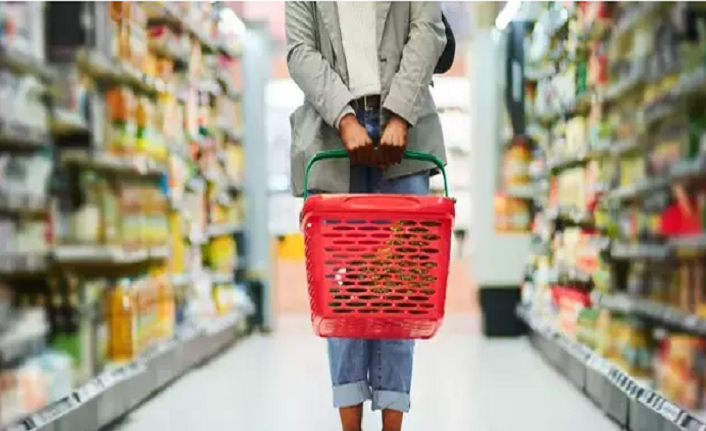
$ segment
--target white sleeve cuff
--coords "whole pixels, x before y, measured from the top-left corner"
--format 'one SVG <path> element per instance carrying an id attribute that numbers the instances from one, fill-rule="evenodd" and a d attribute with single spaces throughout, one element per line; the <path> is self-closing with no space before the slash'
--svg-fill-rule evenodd
<path id="1" fill-rule="evenodd" d="M 353 109 L 350 105 L 346 105 L 346 106 L 336 119 L 334 125 L 337 130 L 340 130 L 340 123 L 343 117 L 349 114 L 355 115 L 355 111 Z"/>

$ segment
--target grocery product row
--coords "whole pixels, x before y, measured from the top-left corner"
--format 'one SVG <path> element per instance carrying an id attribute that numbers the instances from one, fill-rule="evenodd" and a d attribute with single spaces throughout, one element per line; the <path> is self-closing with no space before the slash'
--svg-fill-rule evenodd
<path id="1" fill-rule="evenodd" d="M 182 331 L 253 311 L 246 279 L 243 182 L 244 174 L 240 62 L 242 23 L 225 4 L 204 3 L 120 2 L 0 3 L 0 135 L 0 381 L 0 427 L 15 424 L 28 430 L 35 411 L 71 397 L 71 392 L 120 364 L 133 363 L 156 347 L 177 341 Z"/>
<path id="2" fill-rule="evenodd" d="M 235 314 L 223 317 L 209 324 L 191 328 L 182 328 L 171 340 L 154 345 L 136 359 L 126 364 L 113 366 L 71 391 L 64 372 L 68 365 L 66 361 L 50 354 L 45 354 L 15 370 L 12 378 L 5 378 L 10 384 L 3 387 L 3 397 L 20 405 L 33 402 L 38 408 L 32 414 L 4 429 L 31 430 L 70 430 L 97 431 L 108 427 L 175 380 L 217 355 L 247 333 L 247 325 L 242 315 Z M 40 402 L 47 392 L 51 393 L 53 402 L 41 407 Z M 69 392 L 57 392 L 58 388 Z"/>
<path id="3" fill-rule="evenodd" d="M 566 335 L 561 331 L 557 331 L 552 323 L 536 317 L 521 307 L 518 311 L 519 316 L 526 322 L 530 330 L 530 339 L 533 345 L 542 355 L 551 364 L 610 417 L 626 429 L 637 431 L 670 431 L 703 429 L 705 425 L 702 418 L 674 403 L 669 396 L 653 390 L 642 380 L 626 372 L 612 361 L 605 358 L 587 346 Z M 677 353 L 670 356 L 672 363 L 680 361 Z"/>
<path id="4" fill-rule="evenodd" d="M 619 421 L 633 429 L 700 429 L 689 424 L 706 406 L 706 374 L 700 365 L 704 357 L 704 257 L 706 253 L 704 214 L 704 109 L 706 98 L 704 11 L 701 4 L 580 2 L 545 6 L 535 21 L 511 27 L 524 37 L 524 124 L 515 124 L 504 162 L 504 189 L 501 198 L 512 203 L 514 218 L 502 218 L 508 230 L 531 231 L 534 244 L 522 292 L 525 317 L 549 324 L 553 343 L 565 339 L 582 346 L 607 362 L 622 379 L 639 382 L 639 390 L 627 393 L 631 400 L 648 393 L 690 413 L 673 428 L 656 428 Z"/>

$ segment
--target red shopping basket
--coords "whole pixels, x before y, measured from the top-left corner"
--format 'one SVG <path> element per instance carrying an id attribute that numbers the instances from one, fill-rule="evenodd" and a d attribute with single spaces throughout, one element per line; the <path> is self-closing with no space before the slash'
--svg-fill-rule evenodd
<path id="1" fill-rule="evenodd" d="M 322 194 L 306 198 L 300 223 L 304 238 L 308 287 L 314 332 L 321 337 L 336 337 L 366 339 L 428 339 L 435 335 L 443 320 L 450 253 L 451 232 L 455 213 L 454 200 L 449 198 L 443 162 L 431 155 L 407 151 L 404 158 L 433 162 L 444 174 L 446 197 L 370 194 Z M 344 149 L 318 153 L 307 165 L 304 185 L 308 187 L 308 175 L 313 164 L 319 160 L 348 157 Z"/>

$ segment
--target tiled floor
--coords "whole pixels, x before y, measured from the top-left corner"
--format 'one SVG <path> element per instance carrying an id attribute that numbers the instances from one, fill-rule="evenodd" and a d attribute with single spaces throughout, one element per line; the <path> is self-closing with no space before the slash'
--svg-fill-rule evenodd
<path id="1" fill-rule="evenodd" d="M 432 341 L 420 343 L 417 352 L 412 399 L 413 406 L 404 426 L 407 431 L 512 431 L 617 431 L 617 427 L 564 379 L 547 366 L 525 340 L 487 340 L 475 335 L 475 322 L 469 318 L 448 318 L 439 336 Z M 306 318 L 289 318 L 281 321 L 280 327 L 273 336 L 255 336 L 247 339 L 202 369 L 190 373 L 130 416 L 119 431 L 145 431 L 162 430 L 185 431 L 201 430 L 246 431 L 334 431 L 338 429 L 336 412 L 331 408 L 324 342 L 312 336 Z M 365 430 L 380 431 L 379 418 L 369 413 L 365 420 Z"/>

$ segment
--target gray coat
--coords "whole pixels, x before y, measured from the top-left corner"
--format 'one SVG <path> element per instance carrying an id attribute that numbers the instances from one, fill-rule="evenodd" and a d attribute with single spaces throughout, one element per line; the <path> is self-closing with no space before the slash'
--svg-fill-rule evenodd
<path id="1" fill-rule="evenodd" d="M 287 1 L 285 5 L 286 17 L 287 61 L 290 74 L 305 95 L 305 101 L 290 117 L 292 133 L 291 160 L 291 187 L 295 196 L 302 196 L 304 189 L 304 175 L 307 162 L 318 152 L 343 148 L 338 132 L 334 127 L 334 122 L 353 98 L 348 89 L 348 71 L 341 38 L 336 2 L 323 2 Z M 390 111 L 405 119 L 411 126 L 408 132 L 408 149 L 430 153 L 446 161 L 441 124 L 430 92 L 433 70 L 445 46 L 446 40 L 439 2 L 400 2 L 376 1 L 376 30 L 381 75 L 383 112 Z M 345 160 L 330 160 L 317 163 L 311 170 L 308 189 L 330 192 L 348 192 L 350 177 L 349 161 Z M 406 161 L 385 170 L 385 178 L 395 178 L 431 169 L 431 164 L 415 161 Z"/>

